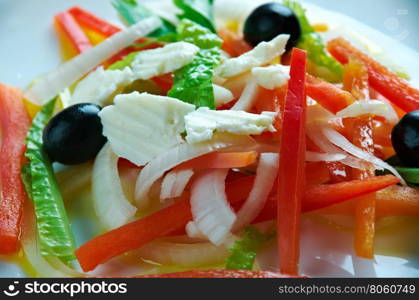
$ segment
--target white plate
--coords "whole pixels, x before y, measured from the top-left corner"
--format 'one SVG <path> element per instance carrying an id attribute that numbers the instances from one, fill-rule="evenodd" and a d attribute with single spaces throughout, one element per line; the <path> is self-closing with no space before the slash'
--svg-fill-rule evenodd
<path id="1" fill-rule="evenodd" d="M 330 225 L 318 221 L 311 217 L 305 217 L 302 224 L 301 272 L 313 276 L 374 276 L 419 277 L 419 243 L 415 241 L 419 235 L 419 222 L 413 221 L 414 225 L 404 226 L 398 222 L 382 227 L 377 234 L 375 260 L 371 261 L 358 258 L 353 255 L 351 230 L 337 230 Z M 52 28 L 53 15 L 74 5 L 79 5 L 116 24 L 121 24 L 109 1 L 97 0 L 0 0 L 0 36 L 8 41 L 2 43 L 0 49 L 1 64 L 0 73 L 0 81 L 23 87 L 36 77 L 55 68 L 60 62 L 57 40 Z M 335 33 L 343 34 L 371 52 L 387 65 L 404 70 L 412 77 L 412 83 L 419 87 L 419 54 L 395 40 L 349 17 L 321 9 L 317 6 L 306 4 L 311 21 L 327 22 Z M 218 11 L 243 17 L 257 4 L 244 4 L 253 0 L 217 0 Z M 89 238 L 95 230 L 86 219 L 78 219 L 73 225 L 79 243 Z M 26 276 L 18 266 L 2 261 L 0 256 L 0 277 L 21 277 Z M 275 270 L 276 252 L 273 246 L 264 251 L 260 263 L 270 269 Z M 390 233 L 391 229 L 397 225 L 400 231 Z M 157 5 L 161 2 L 153 1 L 152 5 Z M 353 220 L 348 220 L 349 228 Z M 336 35 L 332 33 L 326 37 Z"/>

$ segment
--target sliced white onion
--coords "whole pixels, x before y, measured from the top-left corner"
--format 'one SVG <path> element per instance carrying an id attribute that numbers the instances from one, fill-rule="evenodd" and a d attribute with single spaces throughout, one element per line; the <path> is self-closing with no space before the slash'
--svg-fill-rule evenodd
<path id="1" fill-rule="evenodd" d="M 306 151 L 306 161 L 312 162 L 325 161 L 327 162 L 340 161 L 346 158 L 347 156 L 343 154 L 338 153 L 334 154 L 324 153 L 320 153 L 308 151 Z"/>
<path id="2" fill-rule="evenodd" d="M 257 96 L 259 89 L 258 85 L 254 80 L 250 80 L 246 85 L 239 99 L 238 100 L 230 110 L 234 110 L 249 111 L 253 104 Z"/>
<path id="3" fill-rule="evenodd" d="M 194 174 L 193 170 L 189 169 L 183 170 L 174 170 L 166 174 L 162 182 L 161 186 L 160 197 L 161 201 L 166 199 L 179 197 L 183 192 L 186 186 L 193 175 Z"/>
<path id="4" fill-rule="evenodd" d="M 229 147 L 237 147 L 237 149 L 250 148 L 255 144 L 253 139 L 248 136 L 242 136 L 227 134 L 215 134 L 212 140 L 194 144 L 182 143 L 161 154 L 148 163 L 141 172 L 136 183 L 136 190 L 135 194 L 138 208 L 146 208 L 149 204 L 150 199 L 148 193 L 153 183 L 169 170 L 175 167 L 179 164 L 199 156 L 218 150 Z"/>
<path id="5" fill-rule="evenodd" d="M 115 34 L 96 46 L 77 56 L 61 65 L 55 70 L 49 73 L 37 81 L 24 93 L 24 97 L 35 104 L 40 105 L 44 104 L 91 70 L 100 64 L 131 44 L 138 39 L 152 32 L 160 26 L 161 22 L 158 18 L 150 17 L 131 26 Z"/>
<path id="6" fill-rule="evenodd" d="M 397 123 L 399 118 L 393 107 L 389 103 L 378 100 L 364 100 L 362 101 L 357 101 L 337 113 L 336 115 L 343 118 L 350 117 L 356 117 L 360 115 L 369 114 L 380 116 L 384 117 L 390 123 Z"/>
<path id="7" fill-rule="evenodd" d="M 322 128 L 326 127 L 325 123 L 318 122 L 314 122 L 307 127 L 307 134 L 312 141 L 323 151 L 328 154 L 333 155 L 339 154 L 347 157 L 341 160 L 342 163 L 349 166 L 353 168 L 361 169 L 365 169 L 369 166 L 364 161 L 347 153 L 333 144 L 323 135 Z"/>
<path id="8" fill-rule="evenodd" d="M 213 88 L 214 94 L 215 103 L 216 107 L 219 107 L 227 103 L 228 103 L 234 99 L 234 97 L 231 91 L 226 88 L 216 84 L 213 84 Z"/>
<path id="9" fill-rule="evenodd" d="M 276 153 L 261 153 L 256 173 L 256 177 L 251 191 L 247 199 L 238 212 L 236 221 L 233 227 L 233 232 L 240 231 L 245 226 L 251 223 L 259 214 L 264 207 L 269 194 L 277 177 L 279 162 L 279 155 Z"/>
<path id="10" fill-rule="evenodd" d="M 185 229 L 186 232 L 188 237 L 203 240 L 207 240 L 206 236 L 201 232 L 197 226 L 194 221 L 189 221 L 186 226 Z"/>
<path id="11" fill-rule="evenodd" d="M 214 265 L 223 262 L 227 257 L 229 253 L 225 245 L 216 246 L 209 242 L 197 243 L 181 243 L 162 240 L 160 241 L 155 241 L 148 244 L 136 251 L 142 258 L 156 262 L 165 265 L 174 265 L 184 267 L 195 267 L 209 265 Z"/>
<path id="12" fill-rule="evenodd" d="M 348 153 L 363 160 L 372 164 L 378 169 L 386 169 L 390 171 L 397 177 L 401 180 L 401 183 L 405 185 L 406 183 L 396 169 L 384 161 L 367 152 L 366 152 L 359 148 L 354 145 L 350 142 L 342 135 L 338 132 L 330 128 L 325 127 L 322 131 L 325 137 L 329 139 L 330 142 L 344 150 Z"/>
<path id="13" fill-rule="evenodd" d="M 114 229 L 128 223 L 136 213 L 136 207 L 130 203 L 124 194 L 118 171 L 118 158 L 113 152 L 108 142 L 102 149 L 97 156 L 94 163 L 92 181 L 92 197 L 95 211 L 97 216 L 106 229 Z"/>
<path id="14" fill-rule="evenodd" d="M 199 230 L 204 235 L 215 245 L 221 245 L 230 234 L 233 225 L 236 220 L 236 216 L 229 204 L 227 198 L 225 191 L 225 179 L 228 173 L 228 169 L 205 170 L 194 182 L 191 188 L 191 209 L 194 223 Z"/>
<path id="15" fill-rule="evenodd" d="M 33 208 L 30 203 L 26 203 L 25 206 L 22 227 L 21 245 L 26 258 L 32 267 L 36 272 L 38 276 L 45 277 L 65 278 L 70 277 L 85 277 L 85 274 L 76 271 L 64 264 L 61 260 L 52 258 L 52 264 L 41 254 L 41 247 L 37 238 L 36 222 Z"/>

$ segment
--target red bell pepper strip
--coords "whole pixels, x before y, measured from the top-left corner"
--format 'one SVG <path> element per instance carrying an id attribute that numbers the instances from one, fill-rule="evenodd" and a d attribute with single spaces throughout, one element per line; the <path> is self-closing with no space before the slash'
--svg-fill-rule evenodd
<path id="1" fill-rule="evenodd" d="M 216 269 L 211 270 L 194 270 L 182 272 L 171 273 L 159 274 L 147 275 L 135 276 L 135 278 L 289 278 L 295 276 L 291 276 L 269 271 L 256 271 L 258 272 L 247 270 L 234 270 Z"/>
<path id="2" fill-rule="evenodd" d="M 353 57 L 363 62 L 368 69 L 369 81 L 370 86 L 399 107 L 407 112 L 419 109 L 419 90 L 408 84 L 408 82 L 393 73 L 387 68 L 364 53 L 342 38 L 338 38 L 331 40 L 328 44 L 328 51 L 341 63 L 346 64 Z"/>
<path id="3" fill-rule="evenodd" d="M 93 270 L 98 265 L 105 262 L 114 257 L 134 249 L 138 248 L 147 243 L 157 238 L 165 236 L 169 233 L 185 226 L 188 221 L 192 220 L 191 208 L 188 194 L 184 198 L 174 204 L 163 209 L 157 212 L 108 232 L 89 241 L 76 250 L 75 254 L 82 268 L 85 272 Z"/>
<path id="4" fill-rule="evenodd" d="M 330 184 L 325 184 L 306 187 L 303 198 L 301 211 L 304 213 L 315 211 L 330 207 L 331 211 L 335 211 L 331 208 L 337 204 L 342 205 L 353 201 L 347 201 L 374 192 L 383 190 L 388 187 L 398 183 L 400 180 L 392 175 L 372 177 L 363 180 L 354 180 Z M 277 218 L 276 217 L 277 196 L 275 193 L 271 193 L 264 208 L 254 222 L 256 223 Z M 411 205 L 414 207 L 419 204 L 419 200 L 415 201 L 413 201 L 411 196 L 405 203 L 401 200 L 394 200 L 393 207 L 401 206 L 399 210 L 403 210 L 406 206 Z M 383 202 L 388 198 L 384 199 L 382 196 L 378 201 Z M 342 211 L 336 213 L 341 214 L 349 209 L 346 208 Z"/>
<path id="5" fill-rule="evenodd" d="M 78 53 L 82 53 L 87 50 L 93 47 L 88 38 L 70 13 L 66 12 L 62 12 L 55 16 L 56 21 L 61 27 L 70 40 L 73 45 Z"/>
<path id="6" fill-rule="evenodd" d="M 299 238 L 301 207 L 301 203 L 303 196 L 305 180 L 305 160 L 306 144 L 305 140 L 306 136 L 305 130 L 306 126 L 306 95 L 305 90 L 307 53 L 297 48 L 293 48 L 291 56 L 290 75 L 284 109 L 280 151 L 280 163 L 278 181 L 278 205 L 277 209 L 278 215 L 278 241 L 280 272 L 293 275 L 298 274 L 299 252 Z"/>
<path id="7" fill-rule="evenodd" d="M 90 271 L 100 264 L 114 257 L 131 250 L 138 248 L 151 241 L 164 236 L 175 234 L 180 235 L 184 234 L 184 228 L 188 222 L 192 220 L 192 215 L 190 210 L 189 195 L 185 194 L 174 204 L 152 214 L 146 217 L 120 227 L 97 237 L 84 244 L 76 251 L 76 255 L 84 271 Z M 305 211 L 315 210 L 332 204 L 336 204 L 369 192 L 397 183 L 398 179 L 391 175 L 373 178 L 362 181 L 340 183 L 335 185 L 313 186 L 306 191 L 302 209 Z M 226 189 L 227 197 L 232 206 L 239 208 L 246 198 L 252 187 L 255 176 L 248 176 L 226 183 Z M 273 188 L 274 193 L 270 197 L 264 209 L 261 214 L 255 222 L 269 220 L 273 220 L 276 216 L 277 198 L 276 187 Z M 304 206 L 307 201 L 308 207 Z M 324 198 L 327 204 L 323 203 Z"/>
<path id="8" fill-rule="evenodd" d="M 1 133 L 0 152 L 0 187 L 1 191 L 0 196 L 0 254 L 4 254 L 16 252 L 19 247 L 20 226 L 23 210 L 24 201 L 26 201 L 27 197 L 21 177 L 21 171 L 24 161 L 24 154 L 26 146 L 25 140 L 30 124 L 30 119 L 26 111 L 21 92 L 17 89 L 0 83 L 0 129 Z"/>
<path id="9" fill-rule="evenodd" d="M 84 26 L 96 32 L 101 34 L 106 37 L 109 37 L 121 30 L 120 28 L 112 24 L 81 8 L 77 6 L 75 6 L 68 10 L 68 11 L 80 25 Z"/>
<path id="10" fill-rule="evenodd" d="M 349 92 L 345 91 L 330 83 L 323 80 L 310 75 L 307 75 L 306 89 L 307 95 L 317 101 L 321 105 L 333 113 L 336 113 L 354 102 L 354 98 Z"/>

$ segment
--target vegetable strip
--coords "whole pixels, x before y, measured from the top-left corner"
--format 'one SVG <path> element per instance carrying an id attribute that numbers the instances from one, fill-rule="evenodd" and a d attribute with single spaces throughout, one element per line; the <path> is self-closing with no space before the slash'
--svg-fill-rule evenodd
<path id="1" fill-rule="evenodd" d="M 17 89 L 0 83 L 0 167 L 0 254 L 5 254 L 15 252 L 19 249 L 20 226 L 23 210 L 23 205 L 27 198 L 23 182 L 20 176 L 22 165 L 24 160 L 25 142 L 25 138 L 30 125 L 30 120 L 25 108 L 21 92 Z"/>
<path id="2" fill-rule="evenodd" d="M 413 111 L 419 109 L 419 90 L 409 85 L 408 82 L 393 73 L 384 66 L 356 48 L 343 38 L 338 38 L 331 40 L 328 44 L 328 49 L 331 54 L 342 63 L 346 64 L 352 56 L 364 63 L 368 69 L 369 81 L 369 85 L 389 100 L 407 112 Z"/>
<path id="3" fill-rule="evenodd" d="M 120 28 L 114 25 L 109 23 L 93 14 L 77 6 L 74 6 L 68 11 L 74 18 L 78 23 L 103 35 L 107 37 L 111 36 L 121 30 Z"/>
<path id="4" fill-rule="evenodd" d="M 87 37 L 83 31 L 77 23 L 74 18 L 69 12 L 63 12 L 56 15 L 55 18 L 57 22 L 61 27 L 69 38 L 78 53 L 82 53 L 92 48 L 92 45 Z"/>
<path id="5" fill-rule="evenodd" d="M 278 240 L 280 271 L 287 274 L 298 274 L 299 250 L 299 233 L 301 209 L 301 202 L 303 195 L 305 176 L 305 153 L 306 149 L 305 136 L 305 127 L 306 97 L 305 90 L 307 53 L 295 47 L 292 52 L 291 61 L 290 77 L 283 116 L 283 129 L 281 138 L 279 178 L 278 189 L 278 205 L 277 209 L 278 213 Z"/>
<path id="6" fill-rule="evenodd" d="M 192 217 L 188 194 L 183 194 L 176 203 L 143 218 L 125 225 L 101 235 L 89 241 L 76 250 L 76 255 L 84 271 L 89 271 L 112 258 L 128 251 L 138 248 L 153 240 L 173 233 L 184 234 L 184 229 L 187 223 L 192 220 Z M 305 193 L 302 209 L 305 212 L 316 210 L 354 198 L 364 194 L 379 190 L 391 185 L 396 184 L 399 180 L 392 175 L 388 175 L 362 180 L 352 181 L 329 185 L 309 186 Z M 226 194 L 231 205 L 238 208 L 244 202 L 253 185 L 254 176 L 246 176 L 226 184 Z M 276 217 L 277 196 L 275 192 L 269 199 L 264 209 L 255 222 L 270 220 Z M 406 202 L 419 207 L 419 203 L 413 201 Z M 404 202 L 400 201 L 400 205 L 404 206 Z M 273 191 L 278 190 L 274 186 Z"/>

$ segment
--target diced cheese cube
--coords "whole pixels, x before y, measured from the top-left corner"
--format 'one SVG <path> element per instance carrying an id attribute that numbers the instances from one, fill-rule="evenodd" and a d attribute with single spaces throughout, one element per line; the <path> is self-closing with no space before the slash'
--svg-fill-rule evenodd
<path id="1" fill-rule="evenodd" d="M 103 67 L 99 67 L 78 83 L 74 91 L 68 104 L 70 105 L 87 102 L 97 104 L 101 106 L 111 103 L 115 94 L 123 87 L 129 84 L 133 81 L 133 72 L 127 67 L 122 70 L 104 70 Z"/>
<path id="2" fill-rule="evenodd" d="M 184 116 L 194 110 L 195 106 L 170 97 L 160 96 L 144 93 L 134 92 L 130 94 L 122 94 L 115 97 L 115 104 L 104 108 L 99 114 L 103 125 L 103 134 L 107 137 L 114 152 L 120 157 L 127 159 L 137 165 L 140 166 L 145 164 L 158 155 L 166 151 L 175 145 L 184 142 L 181 133 L 185 131 Z"/>
<path id="3" fill-rule="evenodd" d="M 206 107 L 200 107 L 199 109 L 190 113 L 185 116 L 185 125 L 187 134 L 186 139 L 188 143 L 196 143 L 212 139 L 214 132 L 227 132 L 239 135 L 256 135 L 266 131 L 274 132 L 275 128 L 272 125 L 276 116 L 276 112 L 263 112 L 260 114 L 255 114 L 234 110 L 225 110 L 219 111 L 211 110 Z"/>
<path id="4" fill-rule="evenodd" d="M 285 66 L 277 64 L 278 65 L 274 65 L 263 67 L 256 67 L 252 69 L 252 74 L 256 80 L 257 84 L 261 86 L 266 89 L 272 90 L 273 89 L 279 88 L 283 86 L 287 83 L 290 78 L 289 74 L 290 70 L 289 66 Z"/>
<path id="5" fill-rule="evenodd" d="M 190 43 L 184 42 L 178 42 L 169 44 L 161 48 L 153 49 L 140 52 L 135 58 L 131 66 L 134 73 L 135 79 L 141 79 L 145 80 L 157 76 L 177 70 L 190 63 L 199 49 L 198 47 Z"/>
<path id="6" fill-rule="evenodd" d="M 250 70 L 255 67 L 262 66 L 270 62 L 274 59 L 282 55 L 285 51 L 285 47 L 289 39 L 289 35 L 282 34 L 284 35 L 280 35 L 268 42 L 263 42 L 259 43 L 256 47 L 238 57 L 225 60 L 216 70 L 217 75 L 224 77 L 232 77 Z"/>

